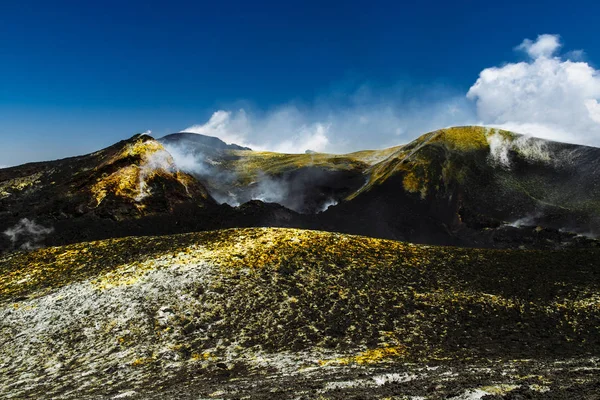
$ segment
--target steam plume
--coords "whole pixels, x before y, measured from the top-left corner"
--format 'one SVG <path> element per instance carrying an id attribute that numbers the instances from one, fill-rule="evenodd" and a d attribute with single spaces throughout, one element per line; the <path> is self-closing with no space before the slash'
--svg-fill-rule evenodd
<path id="1" fill-rule="evenodd" d="M 15 247 L 20 241 L 24 241 L 20 246 L 21 249 L 26 250 L 30 250 L 40 248 L 42 240 L 55 229 L 51 227 L 45 227 L 36 223 L 34 221 L 27 218 L 23 218 L 16 225 L 3 232 L 11 241 Z"/>

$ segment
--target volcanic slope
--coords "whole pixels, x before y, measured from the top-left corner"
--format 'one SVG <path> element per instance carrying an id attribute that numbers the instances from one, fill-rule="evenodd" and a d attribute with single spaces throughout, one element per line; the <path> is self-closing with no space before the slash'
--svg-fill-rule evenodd
<path id="1" fill-rule="evenodd" d="M 176 161 L 181 161 L 182 168 L 195 176 L 207 186 L 215 199 L 235 206 L 253 200 L 277 203 L 297 212 L 309 214 L 325 210 L 329 206 L 343 200 L 364 185 L 366 181 L 365 172 L 370 166 L 384 159 L 402 146 L 379 150 L 367 150 L 354 153 L 338 155 L 308 151 L 302 154 L 288 154 L 264 151 L 256 151 L 235 145 L 228 145 L 216 138 L 192 133 L 183 132 L 166 136 L 158 140 L 175 156 Z"/>
<path id="2" fill-rule="evenodd" d="M 148 216 L 174 213 L 179 207 L 205 208 L 216 204 L 207 191 L 196 179 L 176 168 L 171 157 L 162 145 L 147 135 L 137 135 L 128 140 L 88 155 L 47 162 L 34 163 L 0 170 L 0 229 L 6 233 L 0 236 L 0 249 L 14 247 L 32 247 L 47 244 L 82 241 L 88 238 L 110 237 L 112 227 L 124 221 L 140 221 Z M 115 229 L 117 236 L 123 233 Z"/>
<path id="3" fill-rule="evenodd" d="M 315 153 L 289 154 L 255 151 L 202 135 L 181 132 L 156 141 L 147 135 L 139 135 L 93 154 L 61 160 L 31 164 L 0 170 L 0 250 L 56 245 L 114 237 L 167 234 L 234 227 L 264 226 L 304 228 L 356 234 L 422 243 L 479 247 L 518 248 L 553 248 L 598 246 L 598 241 L 592 240 L 600 231 L 600 149 L 545 141 L 482 127 L 458 127 L 431 132 L 406 145 L 380 150 L 369 150 L 342 155 Z"/>
<path id="4" fill-rule="evenodd" d="M 447 243 L 448 236 L 457 238 L 457 243 L 470 243 L 475 246 L 511 246 L 511 242 L 534 243 L 543 247 L 543 242 L 560 241 L 561 231 L 573 232 L 594 237 L 600 232 L 600 149 L 547 141 L 503 131 L 478 127 L 458 127 L 436 131 L 425 135 L 403 147 L 385 160 L 371 167 L 366 172 L 369 182 L 349 198 L 337 213 L 347 220 L 352 220 L 349 215 L 355 216 L 362 221 L 377 220 L 381 226 L 374 226 L 372 231 L 388 231 L 387 236 L 416 242 Z"/>
<path id="5" fill-rule="evenodd" d="M 549 251 L 468 249 L 427 246 L 341 234 L 291 229 L 257 228 L 216 231 L 159 237 L 125 238 L 5 254 L 0 260 L 0 398 L 13 398 L 244 398 L 393 398 L 464 399 L 471 395 L 526 395 L 530 398 L 596 398 L 599 386 L 600 322 L 600 249 Z"/>
<path id="6" fill-rule="evenodd" d="M 408 144 L 387 149 L 336 155 L 310 152 L 306 154 L 282 154 L 227 147 L 223 142 L 216 151 L 206 152 L 207 144 L 216 139 L 189 133 L 174 134 L 162 139 L 169 150 L 189 155 L 193 151 L 190 170 L 211 192 L 218 201 L 234 204 L 254 199 L 278 203 L 305 214 L 317 214 L 317 218 L 303 217 L 301 227 L 306 227 L 426 243 L 451 244 L 484 247 L 553 247 L 565 245 L 590 245 L 583 236 L 596 237 L 600 231 L 600 149 L 547 141 L 500 130 L 468 126 L 444 129 L 428 133 Z M 187 141 L 190 135 L 203 145 L 194 145 Z"/>

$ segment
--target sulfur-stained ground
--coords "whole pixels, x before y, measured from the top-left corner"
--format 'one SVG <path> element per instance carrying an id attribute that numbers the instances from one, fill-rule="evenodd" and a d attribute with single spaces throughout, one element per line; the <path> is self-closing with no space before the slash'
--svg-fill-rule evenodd
<path id="1" fill-rule="evenodd" d="M 395 398 L 399 399 L 598 398 L 600 387 L 598 357 L 600 353 L 600 249 L 550 251 L 465 249 L 417 245 L 350 235 L 293 229 L 255 228 L 226 230 L 159 237 L 132 237 L 6 254 L 0 257 L 0 398 L 194 398 Z"/>

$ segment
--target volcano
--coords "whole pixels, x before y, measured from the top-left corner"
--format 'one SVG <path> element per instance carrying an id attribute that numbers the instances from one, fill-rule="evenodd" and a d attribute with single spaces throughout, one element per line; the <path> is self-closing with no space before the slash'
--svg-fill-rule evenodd
<path id="1" fill-rule="evenodd" d="M 92 154 L 55 161 L 36 163 L 0 170 L 0 231 L 14 233 L 0 237 L 0 249 L 7 250 L 29 245 L 56 245 L 121 236 L 168 234 L 222 228 L 260 226 L 291 227 L 357 234 L 428 244 L 508 248 L 551 248 L 597 246 L 595 239 L 600 226 L 600 149 L 541 140 L 504 131 L 475 127 L 456 127 L 428 133 L 408 144 L 382 150 L 368 150 L 340 155 L 307 152 L 303 154 L 284 154 L 252 150 L 211 137 L 190 133 L 176 133 L 156 140 L 147 135 L 138 135 Z M 22 221 L 29 221 L 53 233 L 42 237 L 27 229 Z"/>
<path id="2" fill-rule="evenodd" d="M 0 169 L 0 322 L 0 396 L 4 398 L 131 399 L 264 398 L 404 398 L 437 399 L 597 398 L 600 342 L 600 242 L 594 238 L 600 233 L 600 149 L 548 141 L 483 127 L 455 127 L 428 133 L 410 143 L 382 150 L 368 150 L 347 154 L 286 154 L 258 151 L 194 133 L 177 133 L 157 139 L 141 134 L 89 155 Z"/>

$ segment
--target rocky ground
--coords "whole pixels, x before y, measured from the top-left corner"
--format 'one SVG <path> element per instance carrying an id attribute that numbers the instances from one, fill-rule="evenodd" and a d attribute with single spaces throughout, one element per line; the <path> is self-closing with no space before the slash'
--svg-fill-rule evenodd
<path id="1" fill-rule="evenodd" d="M 291 229 L 237 229 L 157 237 L 131 237 L 5 254 L 0 259 L 0 398 L 142 398 L 271 398 L 526 399 L 599 398 L 600 306 L 600 248 L 551 251 L 466 249 L 418 245 L 341 234 Z"/>

